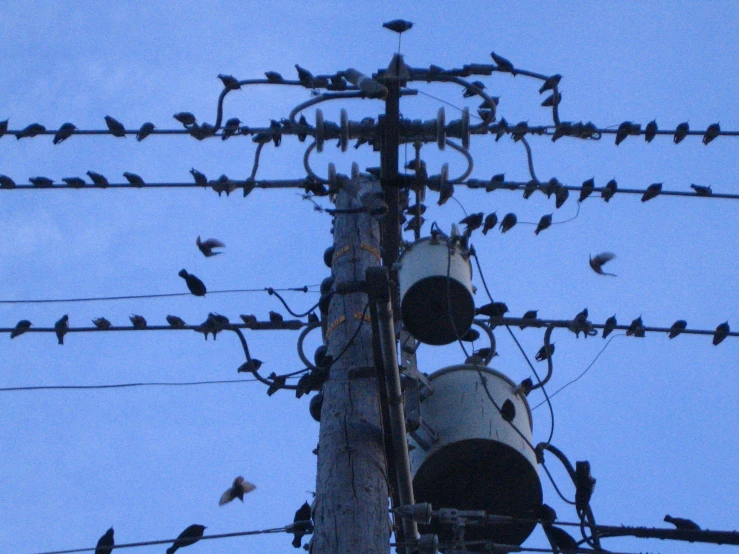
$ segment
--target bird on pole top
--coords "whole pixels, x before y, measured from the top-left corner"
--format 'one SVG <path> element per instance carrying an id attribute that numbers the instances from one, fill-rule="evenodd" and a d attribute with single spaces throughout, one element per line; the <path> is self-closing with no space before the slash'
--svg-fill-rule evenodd
<path id="1" fill-rule="evenodd" d="M 400 19 L 396 19 L 388 22 L 383 23 L 383 27 L 400 34 L 412 28 L 413 23 L 405 20 Z"/>

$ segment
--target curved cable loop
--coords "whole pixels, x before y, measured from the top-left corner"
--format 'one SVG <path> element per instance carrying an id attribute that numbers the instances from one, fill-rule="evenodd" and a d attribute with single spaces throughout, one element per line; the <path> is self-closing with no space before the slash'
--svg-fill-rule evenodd
<path id="1" fill-rule="evenodd" d="M 532 386 L 530 390 L 534 390 L 542 387 L 551 379 L 553 371 L 552 355 L 550 351 L 551 346 L 550 341 L 551 335 L 554 327 L 550 325 L 545 332 L 544 337 L 544 343 L 545 351 L 549 353 L 548 358 L 547 356 L 548 369 L 547 373 L 543 380 Z"/>
<path id="2" fill-rule="evenodd" d="M 521 142 L 523 143 L 527 153 L 527 159 L 530 175 L 533 181 L 540 182 L 536 176 L 533 163 L 533 159 L 531 147 L 525 137 L 521 137 Z"/>
<path id="3" fill-rule="evenodd" d="M 297 344 L 297 348 L 298 354 L 301 360 L 306 366 L 308 368 L 315 371 L 324 371 L 325 369 L 320 368 L 310 361 L 305 354 L 303 347 L 304 341 L 307 336 L 313 329 L 322 327 L 320 323 L 311 323 L 306 326 L 301 332 L 298 338 Z"/>
<path id="4" fill-rule="evenodd" d="M 247 342 L 241 331 L 238 327 L 229 326 L 223 328 L 225 329 L 233 331 L 237 334 L 241 342 L 247 362 L 249 364 L 252 360 L 251 355 L 250 355 Z M 259 374 L 258 369 L 250 369 L 249 372 L 257 379 L 264 384 L 268 385 L 269 387 L 273 387 L 275 383 L 263 377 Z M 282 384 L 279 388 L 290 390 L 297 390 L 298 386 L 294 385 Z M 301 371 L 295 373 L 301 373 Z"/>
<path id="5" fill-rule="evenodd" d="M 477 320 L 473 319 L 473 324 L 483 329 L 487 335 L 489 339 L 491 353 L 489 357 L 482 358 L 484 363 L 486 366 L 491 362 L 494 356 L 497 347 L 495 338 L 491 328 L 481 320 Z"/>
<path id="6" fill-rule="evenodd" d="M 472 157 L 468 151 L 461 146 L 446 138 L 445 144 L 449 146 L 464 155 L 468 162 L 468 166 L 465 172 L 459 177 L 454 179 L 450 179 L 449 182 L 451 184 L 457 184 L 465 180 L 472 172 L 474 166 L 474 162 Z"/>
<path id="7" fill-rule="evenodd" d="M 309 162 L 309 158 L 311 153 L 316 147 L 317 143 L 315 141 L 309 145 L 304 154 L 303 159 L 303 164 L 306 171 L 310 178 L 320 183 L 324 184 L 328 184 L 330 182 L 326 179 L 324 179 L 317 175 L 311 168 Z"/>
<path id="8" fill-rule="evenodd" d="M 270 287 L 265 289 L 269 295 L 273 295 L 277 297 L 289 313 L 296 318 L 300 318 L 305 317 L 312 312 L 313 312 L 320 302 L 318 302 L 315 304 L 304 313 L 300 314 L 293 312 L 289 306 L 279 293 L 273 288 Z"/>
<path id="9" fill-rule="evenodd" d="M 341 99 L 360 98 L 366 95 L 362 91 L 357 90 L 352 92 L 330 93 L 325 93 L 310 99 L 294 107 L 289 114 L 288 119 L 293 125 L 300 125 L 295 119 L 297 114 L 309 107 L 330 100 Z M 315 127 L 308 125 L 312 135 L 315 133 Z"/>

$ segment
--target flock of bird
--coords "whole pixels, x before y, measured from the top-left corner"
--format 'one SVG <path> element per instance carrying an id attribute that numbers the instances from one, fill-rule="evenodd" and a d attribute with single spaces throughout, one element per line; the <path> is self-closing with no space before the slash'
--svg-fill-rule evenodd
<path id="1" fill-rule="evenodd" d="M 286 526 L 286 530 L 292 533 L 294 537 L 292 543 L 295 548 L 300 548 L 302 544 L 302 538 L 313 530 L 311 507 L 306 501 L 295 513 L 292 525 Z M 178 549 L 197 543 L 203 536 L 206 526 L 198 524 L 193 524 L 184 529 L 174 541 L 172 545 L 166 550 L 166 554 L 174 554 Z M 237 476 L 231 486 L 222 495 L 219 501 L 220 506 L 227 504 L 237 498 L 243 502 L 244 495 L 256 489 L 256 485 L 244 480 L 243 476 Z M 95 554 L 110 554 L 115 547 L 114 530 L 111 526 L 99 539 L 95 549 Z"/>

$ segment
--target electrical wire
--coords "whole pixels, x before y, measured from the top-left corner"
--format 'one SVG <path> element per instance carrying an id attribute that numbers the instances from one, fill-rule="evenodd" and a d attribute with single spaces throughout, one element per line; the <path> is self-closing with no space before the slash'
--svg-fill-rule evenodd
<path id="1" fill-rule="evenodd" d="M 100 385 L 48 385 L 38 386 L 8 387 L 0 388 L 0 392 L 35 391 L 58 390 L 90 390 L 111 389 L 141 387 L 169 387 L 192 386 L 223 384 L 230 384 L 250 382 L 258 382 L 258 379 L 239 379 L 237 380 L 195 381 L 193 382 L 149 382 L 127 383 Z"/>

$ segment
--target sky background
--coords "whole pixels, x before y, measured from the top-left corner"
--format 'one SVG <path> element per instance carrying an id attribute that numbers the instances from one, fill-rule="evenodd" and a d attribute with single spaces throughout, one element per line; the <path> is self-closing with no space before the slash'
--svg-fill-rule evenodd
<path id="1" fill-rule="evenodd" d="M 133 129 L 150 120 L 159 128 L 180 128 L 171 114 L 186 110 L 213 124 L 221 73 L 257 79 L 270 69 L 293 79 L 295 62 L 319 75 L 353 67 L 369 74 L 387 66 L 398 45 L 397 36 L 380 25 L 399 17 L 415 22 L 400 47 L 409 66 L 487 64 L 492 49 L 519 67 L 547 74 L 562 73 L 560 118 L 614 127 L 625 120 L 671 128 L 686 120 L 697 130 L 719 121 L 723 130 L 739 130 L 737 6 L 729 2 L 392 2 L 232 2 L 3 2 L 0 6 L 0 119 L 10 118 L 11 130 L 39 121 L 52 130 L 68 120 L 85 129 L 104 129 L 105 114 Z M 111 525 L 119 543 L 172 538 L 193 522 L 208 525 L 207 534 L 283 527 L 315 488 L 317 425 L 308 415 L 308 400 L 283 390 L 269 398 L 262 384 L 248 382 L 226 385 L 74 391 L 0 392 L 0 552 L 30 553 L 92 546 Z M 330 219 L 290 189 L 222 197 L 203 189 L 0 191 L 0 300 L 69 298 L 185 292 L 178 270 L 186 267 L 213 289 L 313 286 L 329 274 L 321 258 L 331 242 Z M 737 530 L 739 341 L 730 338 L 716 348 L 706 336 L 668 337 L 650 333 L 643 339 L 617 337 L 583 378 L 554 398 L 554 443 L 574 461 L 589 459 L 597 484 L 591 505 L 600 524 L 662 526 L 664 514 L 689 517 L 707 529 Z M 535 308 L 543 318 L 568 319 L 586 307 L 597 324 L 615 313 L 622 325 L 641 315 L 647 325 L 666 327 L 685 318 L 691 328 L 712 329 L 724 321 L 739 330 L 737 203 L 730 200 L 659 197 L 643 205 L 634 195 L 616 195 L 609 204 L 594 196 L 583 203 L 578 218 L 535 235 L 531 224 L 473 237 L 489 286 L 514 317 Z M 222 333 L 216 342 L 190 332 L 69 334 L 62 348 L 50 333 L 1 338 L 0 387 L 236 379 L 243 356 L 236 336 Z M 188 136 L 159 136 L 140 142 L 108 136 L 75 136 L 55 147 L 49 137 L 0 139 L 0 172 L 20 182 L 39 174 L 58 180 L 94 170 L 119 183 L 127 170 L 151 182 L 190 181 L 189 168 L 243 180 L 251 170 L 254 145 L 247 137 L 199 142 Z M 642 188 L 659 181 L 669 190 L 689 190 L 689 184 L 712 185 L 715 192 L 737 192 L 737 138 L 721 137 L 706 147 L 694 136 L 675 146 L 670 137 L 630 137 L 617 148 L 609 135 L 599 142 L 530 137 L 538 177 L 576 185 L 593 176 L 598 187 L 615 177 L 622 188 Z M 21 318 L 47 328 L 67 312 L 74 327 L 100 316 L 124 325 L 132 313 L 162 325 L 168 313 L 198 324 L 213 310 L 236 320 L 240 313 L 266 314 L 283 307 L 265 292 L 93 303 L 0 305 L 0 327 L 11 327 Z M 310 96 L 298 87 L 255 87 L 228 95 L 224 115 L 264 127 Z M 559 210 L 539 192 L 524 202 L 520 193 L 468 191 L 454 193 L 468 211 L 516 212 L 521 223 L 554 211 L 555 223 L 576 214 L 576 194 Z M 501 96 L 498 114 L 511 122 L 550 123 L 536 80 L 497 74 L 483 79 L 490 95 Z M 472 138 L 473 178 L 488 179 L 497 172 L 519 181 L 529 179 L 523 145 L 486 136 Z M 601 337 L 586 340 L 557 329 L 551 393 L 582 372 L 604 346 Z M 293 331 L 247 334 L 253 356 L 265 361 L 266 373 L 300 370 Z M 280 148 L 264 147 L 258 178 L 303 178 L 302 144 L 287 136 Z M 186 552 L 294 552 L 287 534 L 199 542 Z M 370 147 L 342 153 L 331 145 L 311 162 L 320 175 L 332 161 L 341 172 L 380 164 Z M 703 554 L 720 547 L 633 539 L 609 539 L 602 544 L 610 550 Z M 499 356 L 492 366 L 520 382 L 530 371 L 507 333 L 497 332 Z M 464 360 L 458 346 L 420 348 L 419 367 L 427 373 Z M 353 121 L 380 113 L 382 102 L 355 100 L 324 105 L 325 119 L 337 121 L 342 106 Z M 421 154 L 434 174 L 448 161 L 452 176 L 464 171 L 461 155 L 428 144 Z M 404 117 L 434 119 L 440 101 L 421 95 L 401 100 Z M 477 106 L 452 85 L 413 83 L 414 87 L 460 107 Z M 219 508 L 218 499 L 237 474 L 258 485 L 244 500 Z M 426 217 L 446 229 L 465 215 L 454 201 L 437 208 L 431 199 Z M 194 246 L 197 235 L 225 241 L 225 254 L 206 260 Z M 598 277 L 587 264 L 589 254 L 616 252 L 608 267 L 618 278 Z M 576 518 L 542 475 L 544 497 L 566 522 Z M 534 409 L 534 440 L 545 441 L 551 425 L 547 409 Z M 542 330 L 515 331 L 530 357 L 541 347 Z M 317 294 L 287 293 L 295 311 L 310 308 Z M 574 491 L 552 456 L 548 464 L 567 497 Z M 539 529 L 524 544 L 547 546 Z M 477 305 L 487 302 L 476 271 Z M 446 104 L 447 121 L 460 113 Z M 162 545 L 136 550 L 162 553 Z M 402 148 L 401 162 L 414 154 Z"/>

